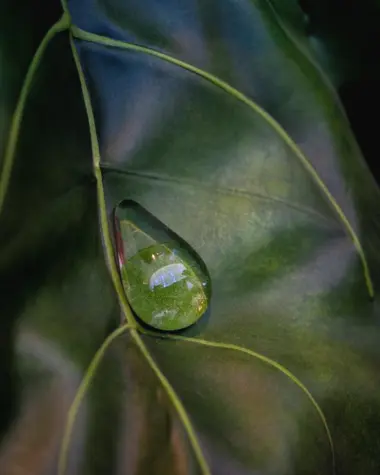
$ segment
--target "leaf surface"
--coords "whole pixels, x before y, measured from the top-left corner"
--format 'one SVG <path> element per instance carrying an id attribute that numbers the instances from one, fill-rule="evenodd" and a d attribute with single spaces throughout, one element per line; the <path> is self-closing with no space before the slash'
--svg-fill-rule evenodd
<path id="1" fill-rule="evenodd" d="M 18 128 L 14 153 L 6 140 L 2 160 L 2 188 L 0 273 L 4 291 L 4 338 L 15 360 L 3 358 L 1 378 L 6 382 L 6 405 L 14 410 L 9 424 L 4 418 L 0 462 L 0 473 L 57 474 L 73 474 L 184 475 L 264 475 L 334 473 L 333 446 L 337 473 L 377 475 L 379 468 L 377 422 L 380 416 L 378 362 L 379 217 L 377 212 L 379 191 L 359 151 L 334 90 L 311 55 L 298 20 L 302 12 L 289 0 L 287 9 L 269 1 L 98 1 L 69 1 L 60 32 L 54 32 L 37 62 L 28 58 L 36 70 L 25 92 L 25 104 L 11 121 L 18 100 L 5 97 L 1 135 L 8 138 Z M 136 323 L 126 301 L 116 267 L 111 219 L 114 208 L 124 199 L 135 200 L 195 250 L 206 264 L 213 285 L 209 312 L 194 326 L 176 335 L 147 331 Z M 85 372 L 101 343 L 126 319 L 129 323 L 123 334 L 110 339 L 90 372 Z M 20 58 L 18 87 L 27 71 Z M 8 42 L 0 45 L 16 66 Z M 69 433 L 66 425 L 68 413 L 75 416 Z M 76 392 L 85 375 L 86 392 Z M 82 398 L 77 406 L 71 404 L 76 393 Z M 4 177 L 5 163 L 10 169 L 8 181 Z M 5 73 L 0 80 L 14 84 Z"/>

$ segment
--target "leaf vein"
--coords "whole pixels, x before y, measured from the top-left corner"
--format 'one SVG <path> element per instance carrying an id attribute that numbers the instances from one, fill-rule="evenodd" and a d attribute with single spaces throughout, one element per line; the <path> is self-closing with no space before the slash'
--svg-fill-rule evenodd
<path id="1" fill-rule="evenodd" d="M 278 122 L 267 112 L 255 102 L 238 90 L 223 80 L 210 73 L 184 61 L 148 47 L 113 39 L 85 31 L 73 25 L 71 29 L 74 37 L 81 40 L 110 47 L 113 47 L 145 54 L 155 57 L 175 65 L 195 74 L 210 82 L 246 105 L 262 117 L 277 133 L 298 158 L 317 185 L 325 195 L 330 204 L 339 217 L 347 232 L 350 236 L 362 263 L 364 278 L 370 298 L 374 298 L 374 289 L 366 256 L 358 236 L 339 204 L 322 180 L 314 167 L 304 154 L 300 148 Z"/>
<path id="2" fill-rule="evenodd" d="M 222 342 L 208 341 L 208 340 L 169 334 L 162 335 L 157 333 L 141 329 L 141 332 L 152 337 L 165 340 L 172 340 L 201 345 L 213 348 L 219 348 L 243 353 L 258 359 L 264 363 L 278 370 L 285 375 L 305 393 L 317 412 L 323 424 L 327 436 L 331 451 L 332 457 L 332 473 L 335 474 L 335 451 L 332 436 L 325 416 L 320 406 L 306 386 L 288 369 L 276 361 L 262 354 L 241 346 L 233 344 Z"/>
<path id="3" fill-rule="evenodd" d="M 108 260 L 112 281 L 122 309 L 128 323 L 131 327 L 131 335 L 135 343 L 151 368 L 158 378 L 175 408 L 184 427 L 203 475 L 211 475 L 211 472 L 205 459 L 190 420 L 182 403 L 167 379 L 157 365 L 136 330 L 138 326 L 127 301 L 116 266 L 116 262 L 113 249 L 108 222 L 101 168 L 100 167 L 100 152 L 96 129 L 95 120 L 90 97 L 80 59 L 74 43 L 73 37 L 70 33 L 70 42 L 73 56 L 77 69 L 80 82 L 86 111 L 89 124 L 89 128 L 93 157 L 93 166 L 97 184 L 98 202 L 102 234 L 104 241 L 105 253 Z"/>
<path id="4" fill-rule="evenodd" d="M 317 218 L 336 228 L 338 221 L 335 220 L 313 209 L 285 199 L 268 195 L 260 192 L 228 187 L 205 183 L 199 180 L 186 179 L 156 174 L 135 170 L 121 169 L 110 166 L 107 164 L 102 163 L 101 168 L 106 171 L 110 171 L 114 173 L 125 174 L 139 179 L 163 181 L 176 184 L 195 187 L 212 190 L 212 192 L 229 195 L 250 198 L 258 198 L 264 200 L 271 201 L 295 210 L 299 211 Z"/>

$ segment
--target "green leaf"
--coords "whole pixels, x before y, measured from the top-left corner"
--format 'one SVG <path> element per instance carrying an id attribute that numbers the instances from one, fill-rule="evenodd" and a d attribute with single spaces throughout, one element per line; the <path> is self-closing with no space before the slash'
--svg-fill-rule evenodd
<path id="1" fill-rule="evenodd" d="M 24 471 L 31 475 L 50 473 L 67 474 L 190 475 L 356 473 L 377 474 L 380 468 L 377 428 L 380 417 L 379 390 L 379 242 L 378 189 L 353 138 L 335 91 L 310 53 L 295 2 L 243 1 L 173 2 L 102 0 L 81 0 L 64 3 L 54 26 L 45 25 L 46 35 L 18 76 L 18 98 L 6 104 L 1 133 L 6 139 L 0 165 L 1 227 L 0 273 L 4 298 L 4 337 L 11 358 L 3 359 L 0 375 L 5 388 L 5 412 L 14 411 L 1 422 L 0 468 L 10 475 Z M 119 272 L 112 220 L 116 207 L 125 200 L 134 200 L 186 244 L 205 263 L 213 289 L 208 311 L 194 325 L 177 334 L 147 330 L 134 316 Z M 25 64 L 25 57 L 12 56 L 10 41 L 0 44 L 12 64 Z M 14 83 L 1 69 L 1 82 Z M 32 24 L 25 32 L 36 39 Z"/>

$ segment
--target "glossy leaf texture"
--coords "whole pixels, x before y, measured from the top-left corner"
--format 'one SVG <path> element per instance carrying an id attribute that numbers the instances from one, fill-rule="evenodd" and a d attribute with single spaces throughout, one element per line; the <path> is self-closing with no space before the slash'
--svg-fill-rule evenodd
<path id="1" fill-rule="evenodd" d="M 2 337 L 8 347 L 0 370 L 5 389 L 4 418 L 0 451 L 0 473 L 122 475 L 299 475 L 334 473 L 333 447 L 336 473 L 378 475 L 380 468 L 378 425 L 380 421 L 379 331 L 380 236 L 379 191 L 360 153 L 334 89 L 311 52 L 296 3 L 258 0 L 169 1 L 69 0 L 60 33 L 53 28 L 25 94 L 25 103 L 13 120 L 18 94 L 3 98 L 2 137 L 17 137 L 13 154 L 6 139 L 1 165 L 10 169 L 9 180 L 1 179 L 2 190 L 0 271 L 3 293 Z M 133 319 L 118 271 L 113 218 L 115 208 L 125 200 L 133 200 L 193 249 L 205 264 L 213 286 L 209 310 L 194 325 L 177 334 L 146 330 Z M 16 73 L 17 81 L 1 69 L 1 81 L 20 92 L 28 61 L 12 53 L 13 43 L 2 39 L 1 48 Z M 8 16 L 16 26 L 19 13 Z"/>

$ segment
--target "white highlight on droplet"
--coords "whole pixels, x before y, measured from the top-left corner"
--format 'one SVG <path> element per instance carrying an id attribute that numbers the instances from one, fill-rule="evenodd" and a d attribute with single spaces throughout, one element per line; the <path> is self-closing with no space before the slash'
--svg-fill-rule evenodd
<path id="1" fill-rule="evenodd" d="M 149 287 L 152 291 L 156 287 L 167 287 L 182 280 L 186 278 L 186 275 L 183 273 L 186 271 L 186 267 L 181 263 L 176 263 L 174 264 L 170 264 L 161 268 L 154 272 L 150 278 L 149 283 Z"/>

